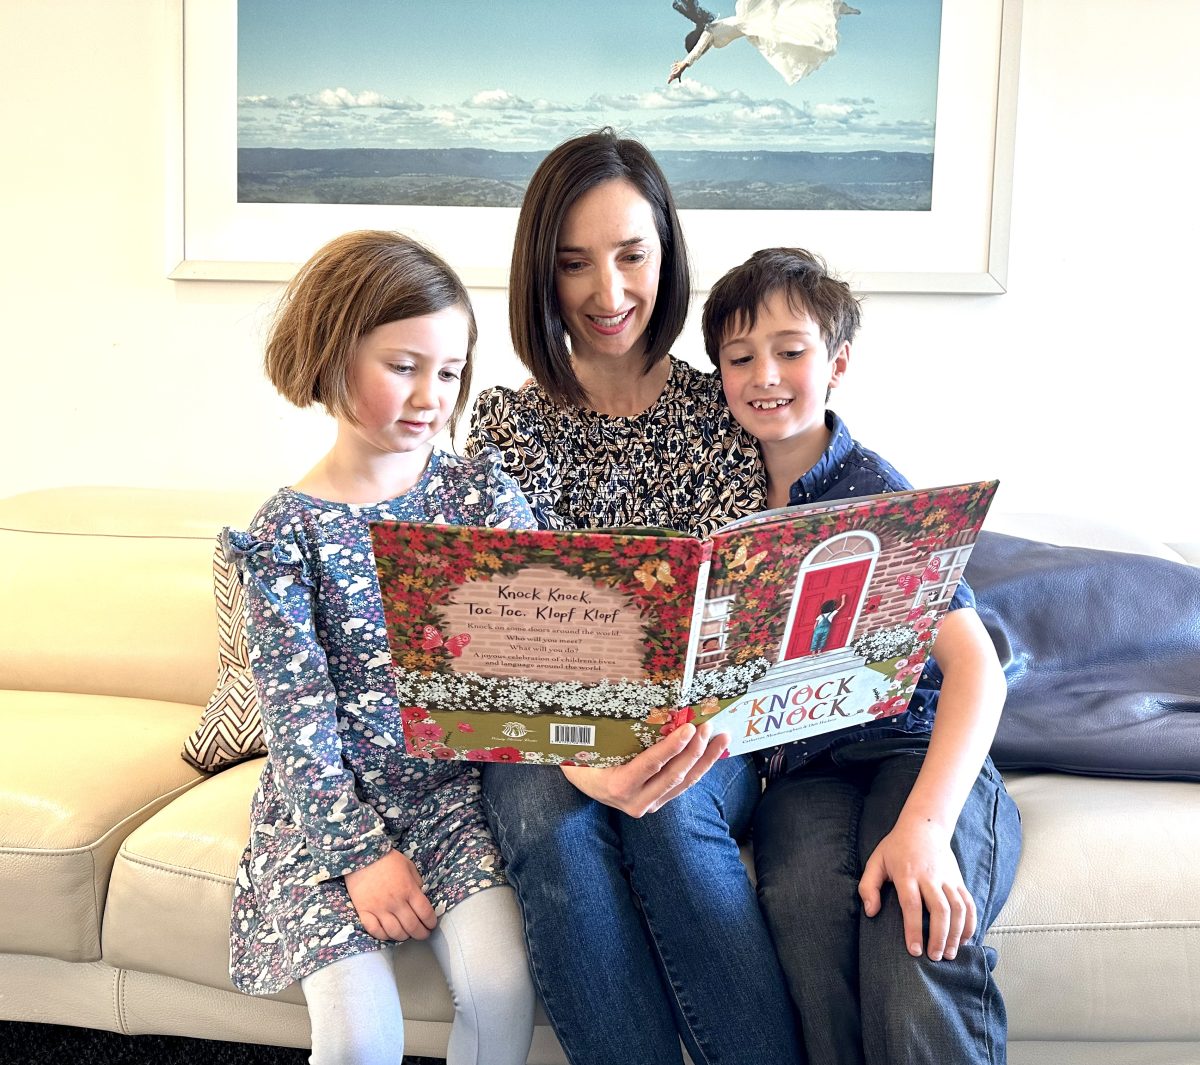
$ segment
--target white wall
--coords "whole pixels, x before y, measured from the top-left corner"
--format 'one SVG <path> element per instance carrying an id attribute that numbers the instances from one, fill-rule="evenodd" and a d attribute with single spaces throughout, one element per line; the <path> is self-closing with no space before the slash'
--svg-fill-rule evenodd
<path id="1" fill-rule="evenodd" d="M 999 476 L 1004 510 L 1062 510 L 1136 525 L 1165 539 L 1196 540 L 1198 507 L 1192 485 L 1200 404 L 1194 307 L 1200 282 L 1195 244 L 1200 236 L 1193 149 L 1200 84 L 1193 43 L 1200 38 L 1200 6 L 1192 0 L 1025 0 L 1008 293 L 999 296 L 877 295 L 869 297 L 849 379 L 835 404 L 855 433 L 921 484 Z M 259 364 L 262 319 L 276 287 L 250 283 L 169 281 L 165 276 L 166 224 L 170 214 L 167 137 L 173 5 L 165 0 L 0 0 L 0 98 L 3 102 L 0 291 L 4 315 L 0 495 L 61 484 L 227 487 L 268 491 L 300 475 L 325 449 L 331 434 L 322 414 L 288 409 L 263 380 Z M 508 348 L 503 293 L 484 289 L 475 294 L 483 341 L 477 383 L 516 382 L 522 376 Z M 702 366 L 705 361 L 694 322 L 676 350 Z"/>

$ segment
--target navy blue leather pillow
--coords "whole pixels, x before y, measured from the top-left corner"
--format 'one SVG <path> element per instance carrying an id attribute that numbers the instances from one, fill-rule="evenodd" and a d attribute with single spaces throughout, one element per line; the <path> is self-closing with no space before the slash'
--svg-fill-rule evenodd
<path id="1" fill-rule="evenodd" d="M 1046 544 L 1004 534 L 982 532 L 964 575 L 976 594 L 978 610 L 996 646 L 1007 677 L 1008 697 L 991 753 L 998 767 L 1014 769 L 1036 768 L 1105 776 L 1200 780 L 1200 568 L 1149 556 Z"/>

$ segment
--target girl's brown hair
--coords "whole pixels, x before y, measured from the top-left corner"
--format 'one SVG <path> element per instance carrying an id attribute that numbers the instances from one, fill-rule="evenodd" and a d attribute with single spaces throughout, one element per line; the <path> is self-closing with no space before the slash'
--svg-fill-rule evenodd
<path id="1" fill-rule="evenodd" d="M 300 408 L 319 402 L 334 416 L 356 421 L 348 386 L 348 374 L 360 340 L 378 326 L 400 320 L 428 315 L 452 307 L 461 307 L 468 320 L 468 342 L 457 401 L 449 423 L 452 434 L 468 399 L 477 326 L 467 290 L 455 272 L 436 253 L 401 233 L 363 229 L 345 234 L 324 245 L 301 267 L 284 292 L 266 344 L 264 362 L 267 375 L 282 396 Z"/>

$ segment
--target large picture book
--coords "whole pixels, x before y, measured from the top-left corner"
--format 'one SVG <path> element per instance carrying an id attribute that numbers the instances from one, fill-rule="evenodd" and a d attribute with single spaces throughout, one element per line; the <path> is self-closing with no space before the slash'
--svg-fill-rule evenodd
<path id="1" fill-rule="evenodd" d="M 898 715 L 908 705 L 998 484 L 988 481 L 775 510 L 741 519 L 702 539 L 661 530 L 534 531 L 395 522 L 372 522 L 371 531 L 408 754 L 425 758 L 604 766 L 622 763 L 687 721 L 711 721 L 735 754 Z"/>

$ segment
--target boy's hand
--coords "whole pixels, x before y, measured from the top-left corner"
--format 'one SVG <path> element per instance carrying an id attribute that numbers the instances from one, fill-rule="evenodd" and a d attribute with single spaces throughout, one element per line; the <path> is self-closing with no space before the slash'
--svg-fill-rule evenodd
<path id="1" fill-rule="evenodd" d="M 922 952 L 923 911 L 930 912 L 928 957 L 934 961 L 954 959 L 959 948 L 975 933 L 977 913 L 974 901 L 966 887 L 950 844 L 950 832 L 930 821 L 902 819 L 879 844 L 868 860 L 859 885 L 859 894 L 868 917 L 874 917 L 880 910 L 882 885 L 889 880 L 893 883 L 902 910 L 905 942 L 910 955 L 918 958 Z"/>
<path id="2" fill-rule="evenodd" d="M 386 941 L 403 941 L 409 939 L 426 939 L 438 922 L 432 906 L 424 894 L 421 879 L 412 861 L 393 849 L 371 864 L 348 874 L 344 878 L 352 902 L 365 930 L 374 938 Z"/>
<path id="3" fill-rule="evenodd" d="M 609 768 L 561 767 L 571 783 L 593 799 L 637 818 L 657 810 L 701 778 L 728 747 L 729 738 L 724 732 L 711 737 L 711 724 L 705 723 L 698 728 L 689 723 L 678 728 L 624 764 Z"/>

